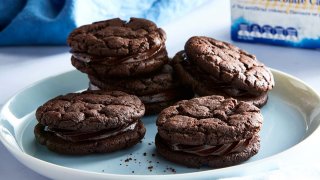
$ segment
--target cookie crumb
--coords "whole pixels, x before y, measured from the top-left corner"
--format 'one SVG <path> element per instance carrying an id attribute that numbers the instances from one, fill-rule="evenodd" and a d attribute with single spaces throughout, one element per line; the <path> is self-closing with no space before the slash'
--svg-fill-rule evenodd
<path id="1" fill-rule="evenodd" d="M 148 143 L 148 145 L 153 145 L 150 143 Z"/>
<path id="2" fill-rule="evenodd" d="M 129 158 L 125 159 L 125 162 L 128 162 L 132 160 L 132 158 Z"/>
<path id="3" fill-rule="evenodd" d="M 132 173 L 135 173 L 133 170 Z"/>
<path id="4" fill-rule="evenodd" d="M 173 172 L 171 173 L 176 173 L 176 170 L 175 169 L 171 167 L 169 167 L 165 168 L 169 171 Z"/>
<path id="5" fill-rule="evenodd" d="M 153 157 L 156 156 L 154 153 L 152 155 Z"/>
<path id="6" fill-rule="evenodd" d="M 149 166 L 148 168 L 150 172 L 152 171 L 153 167 L 154 166 Z"/>
<path id="7" fill-rule="evenodd" d="M 148 154 L 145 152 L 144 151 L 143 156 L 146 156 Z"/>

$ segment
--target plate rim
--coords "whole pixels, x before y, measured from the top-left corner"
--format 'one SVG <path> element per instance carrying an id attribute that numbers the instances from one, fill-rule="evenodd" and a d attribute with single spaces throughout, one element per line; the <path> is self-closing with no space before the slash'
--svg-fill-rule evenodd
<path id="1" fill-rule="evenodd" d="M 256 165 L 266 162 L 270 161 L 286 154 L 290 151 L 293 151 L 301 146 L 302 143 L 305 143 L 317 134 L 320 134 L 320 126 L 317 128 L 308 136 L 301 141 L 289 148 L 281 152 L 271 156 L 258 160 L 244 164 L 240 164 L 233 166 L 226 167 L 217 169 L 207 170 L 199 172 L 193 172 L 174 174 L 145 175 L 137 174 L 118 174 L 95 172 L 84 170 L 77 169 L 56 164 L 39 159 L 24 152 L 20 148 L 16 148 L 7 141 L 3 134 L 2 117 L 0 120 L 0 140 L 3 145 L 21 164 L 35 172 L 40 174 L 46 177 L 54 177 L 48 174 L 51 173 L 43 173 L 43 171 L 38 171 L 26 163 L 34 164 L 38 166 L 45 166 L 47 171 L 49 169 L 54 169 L 61 172 L 66 171 L 70 173 L 75 174 L 90 176 L 95 176 L 91 178 L 97 178 L 128 179 L 137 178 L 141 179 L 158 178 L 194 178 L 205 175 L 208 175 L 212 173 L 222 174 L 236 168 L 238 169 L 244 167 L 249 168 Z M 17 96 L 26 90 L 36 85 L 56 77 L 77 71 L 78 70 L 72 70 L 61 73 L 58 73 L 39 80 L 35 82 L 30 84 L 18 91 L 6 101 L 3 105 L 0 110 L 0 115 L 2 115 L 3 110 L 8 107 L 11 101 Z M 308 91 L 315 95 L 320 101 L 320 96 L 318 92 L 312 87 L 308 84 L 300 79 L 292 75 L 276 69 L 269 68 L 273 74 L 275 73 L 298 82 L 305 86 L 309 89 Z M 27 162 L 23 160 L 29 160 Z"/>

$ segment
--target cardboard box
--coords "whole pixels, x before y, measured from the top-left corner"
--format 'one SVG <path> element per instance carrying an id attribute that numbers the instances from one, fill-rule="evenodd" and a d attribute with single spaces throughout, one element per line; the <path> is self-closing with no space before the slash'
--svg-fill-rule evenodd
<path id="1" fill-rule="evenodd" d="M 232 40 L 253 43 L 263 43 L 277 45 L 306 48 L 320 48 L 320 0 L 231 0 L 231 16 L 232 20 L 231 33 Z"/>

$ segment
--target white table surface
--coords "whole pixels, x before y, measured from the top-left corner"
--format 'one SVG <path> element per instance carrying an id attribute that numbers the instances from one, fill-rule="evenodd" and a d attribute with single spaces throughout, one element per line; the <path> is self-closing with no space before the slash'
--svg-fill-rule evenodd
<path id="1" fill-rule="evenodd" d="M 70 59 L 69 48 L 64 46 L 57 47 L 0 47 L 0 106 L 9 98 L 23 88 L 41 79 L 75 69 L 71 66 Z M 203 35 L 230 42 L 230 16 L 229 1 L 215 0 L 204 5 L 183 17 L 178 18 L 162 27 L 167 32 L 167 48 L 171 57 L 178 51 L 184 48 L 184 44 L 189 37 L 196 35 Z M 320 51 L 271 46 L 267 45 L 251 44 L 232 42 L 236 45 L 256 55 L 260 61 L 272 68 L 280 70 L 295 76 L 299 78 L 308 84 L 320 93 Z M 30 170 L 18 162 L 4 147 L 0 142 L 0 179 L 47 179 Z"/>

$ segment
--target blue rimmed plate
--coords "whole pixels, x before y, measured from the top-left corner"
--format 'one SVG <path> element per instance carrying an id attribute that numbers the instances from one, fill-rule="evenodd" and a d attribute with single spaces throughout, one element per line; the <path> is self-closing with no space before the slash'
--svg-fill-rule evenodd
<path id="1" fill-rule="evenodd" d="M 209 178 L 236 176 L 268 170 L 275 169 L 280 162 L 295 158 L 293 154 L 304 152 L 319 135 L 320 113 L 320 98 L 317 93 L 301 81 L 291 76 L 272 69 L 277 86 L 270 92 L 268 104 L 262 108 L 264 123 L 261 133 L 261 148 L 258 154 L 242 164 L 226 168 L 212 170 L 208 168 L 189 168 L 171 163 L 160 157 L 155 153 L 154 138 L 156 133 L 155 116 L 144 117 L 143 121 L 147 129 L 146 135 L 142 142 L 129 149 L 107 154 L 103 154 L 80 156 L 72 156 L 60 155 L 47 150 L 45 146 L 38 145 L 34 138 L 33 131 L 36 121 L 34 113 L 37 107 L 57 95 L 80 91 L 87 88 L 88 81 L 85 75 L 77 71 L 72 71 L 45 79 L 28 87 L 13 97 L 3 106 L 0 116 L 0 139 L 7 149 L 22 163 L 31 169 L 50 178 L 61 179 L 69 179 L 73 178 L 82 179 L 148 179 L 152 178 L 159 179 L 182 179 Z"/>

